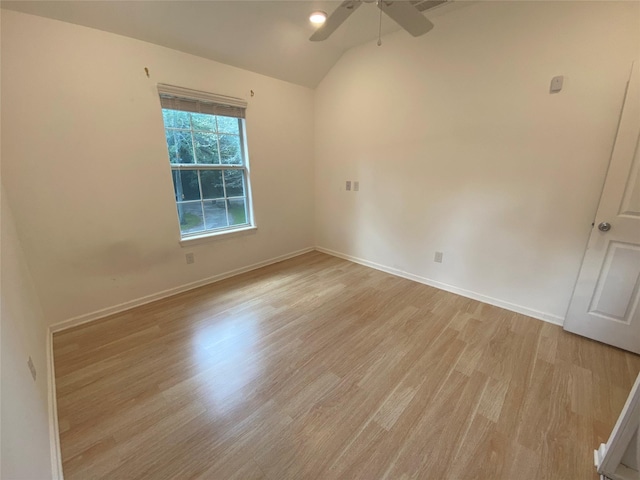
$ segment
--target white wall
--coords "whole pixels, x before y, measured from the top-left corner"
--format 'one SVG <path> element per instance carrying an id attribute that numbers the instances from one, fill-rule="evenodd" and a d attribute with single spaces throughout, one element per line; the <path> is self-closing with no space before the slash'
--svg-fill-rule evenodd
<path id="1" fill-rule="evenodd" d="M 417 40 L 400 31 L 384 38 L 381 48 L 372 43 L 348 51 L 316 89 L 316 245 L 506 303 L 535 315 L 560 322 L 564 317 L 582 258 L 601 191 L 632 60 L 640 58 L 640 3 L 634 2 L 482 2 L 434 18 L 435 29 Z M 563 92 L 549 95 L 549 82 L 554 75 L 565 75 Z M 360 192 L 345 192 L 344 180 L 360 180 Z M 443 264 L 432 262 L 436 250 L 444 252 Z"/>
<path id="2" fill-rule="evenodd" d="M 40 303 L 22 252 L 9 205 L 2 187 L 0 254 L 2 259 L 0 313 L 1 319 L 0 372 L 2 399 L 0 410 L 0 435 L 1 455 L 0 478 L 7 480 L 39 480 L 51 478 L 51 468 L 48 414 L 46 346 L 46 329 Z M 34 383 L 27 365 L 29 355 L 32 359 L 36 370 L 36 380 Z"/>
<path id="3" fill-rule="evenodd" d="M 11 11 L 2 11 L 2 57 L 3 179 L 48 325 L 312 246 L 317 245 L 518 306 L 535 315 L 560 320 L 564 315 L 584 250 L 606 170 L 631 60 L 639 57 L 638 2 L 480 2 L 434 18 L 435 30 L 416 40 L 402 31 L 385 37 L 381 48 L 373 43 L 348 51 L 315 91 L 315 131 L 313 90 L 128 38 Z M 181 249 L 155 84 L 167 83 L 249 99 L 247 126 L 258 232 Z M 550 78 L 565 75 L 564 91 L 552 96 L 548 92 Z M 361 192 L 344 192 L 344 180 L 360 180 Z M 444 264 L 433 263 L 435 250 L 444 251 Z M 184 254 L 193 251 L 196 264 L 185 265 Z M 314 243 L 314 153 L 315 157 L 315 238 Z"/>
<path id="4" fill-rule="evenodd" d="M 305 88 L 151 44 L 87 28 L 5 10 L 2 15 L 2 75 L 3 177 L 29 265 L 37 286 L 48 324 L 54 323 L 313 246 L 313 91 Z M 155 86 L 159 82 L 248 99 L 247 130 L 257 232 L 181 249 L 159 102 Z M 184 254 L 194 251 L 196 264 L 186 266 Z"/>

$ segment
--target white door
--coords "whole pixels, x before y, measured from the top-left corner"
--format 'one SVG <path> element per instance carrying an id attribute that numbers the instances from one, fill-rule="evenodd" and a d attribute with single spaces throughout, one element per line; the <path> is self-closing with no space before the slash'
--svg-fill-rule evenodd
<path id="1" fill-rule="evenodd" d="M 564 324 L 564 329 L 636 353 L 640 353 L 640 119 L 640 69 L 637 61 L 632 69 L 609 168 L 591 236 Z"/>

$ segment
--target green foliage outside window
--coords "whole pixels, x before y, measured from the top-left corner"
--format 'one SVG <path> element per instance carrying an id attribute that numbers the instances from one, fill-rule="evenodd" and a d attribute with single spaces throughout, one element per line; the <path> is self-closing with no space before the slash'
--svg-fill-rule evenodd
<path id="1" fill-rule="evenodd" d="M 162 109 L 169 158 L 172 169 L 174 189 L 182 234 L 189 234 L 211 229 L 224 228 L 248 223 L 246 196 L 246 168 L 224 168 L 224 166 L 245 167 L 243 157 L 241 119 L 236 118 L 167 109 Z"/>

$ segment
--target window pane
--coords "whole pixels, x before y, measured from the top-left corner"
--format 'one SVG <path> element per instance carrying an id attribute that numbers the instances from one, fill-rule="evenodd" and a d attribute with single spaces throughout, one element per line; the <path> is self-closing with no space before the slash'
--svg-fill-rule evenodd
<path id="1" fill-rule="evenodd" d="M 215 116 L 207 114 L 193 113 L 191 114 L 192 128 L 193 130 L 197 130 L 208 131 L 212 132 L 215 131 Z"/>
<path id="2" fill-rule="evenodd" d="M 182 203 L 178 202 L 177 206 L 180 223 L 181 233 L 184 234 L 198 232 L 204 229 L 202 206 L 200 202 L 188 203 Z"/>
<path id="3" fill-rule="evenodd" d="M 171 163 L 180 163 L 187 164 L 194 163 L 193 147 L 190 131 L 167 129 L 166 134 L 167 144 Z"/>
<path id="4" fill-rule="evenodd" d="M 196 157 L 197 163 L 206 164 L 219 164 L 220 160 L 218 154 L 217 135 L 212 133 L 195 133 L 193 134 L 196 150 Z"/>
<path id="5" fill-rule="evenodd" d="M 220 151 L 220 156 L 222 164 L 230 164 L 241 165 L 242 163 L 240 143 L 239 136 L 233 135 L 219 135 Z"/>
<path id="6" fill-rule="evenodd" d="M 201 170 L 200 174 L 202 186 L 202 194 L 204 199 L 212 199 L 224 197 L 224 190 L 222 180 L 222 171 L 218 170 Z"/>
<path id="7" fill-rule="evenodd" d="M 224 170 L 224 175 L 226 190 L 226 196 L 228 197 L 245 196 L 244 192 L 243 177 L 243 170 Z"/>
<path id="8" fill-rule="evenodd" d="M 239 135 L 239 119 L 232 117 L 217 116 L 218 131 L 222 133 L 228 133 L 232 134 Z"/>
<path id="9" fill-rule="evenodd" d="M 190 129 L 190 114 L 187 112 L 177 110 L 163 109 L 163 119 L 165 128 L 181 128 Z"/>
<path id="10" fill-rule="evenodd" d="M 187 171 L 173 170 L 174 192 L 176 196 L 176 201 L 200 200 L 200 191 L 198 181 L 197 171 Z"/>
<path id="11" fill-rule="evenodd" d="M 247 223 L 247 218 L 244 198 L 232 199 L 228 200 L 229 224 L 232 225 L 239 225 Z"/>
<path id="12" fill-rule="evenodd" d="M 225 200 L 221 199 L 222 200 L 208 200 L 204 201 L 204 207 L 206 227 L 208 229 L 220 228 L 228 226 L 225 205 Z"/>

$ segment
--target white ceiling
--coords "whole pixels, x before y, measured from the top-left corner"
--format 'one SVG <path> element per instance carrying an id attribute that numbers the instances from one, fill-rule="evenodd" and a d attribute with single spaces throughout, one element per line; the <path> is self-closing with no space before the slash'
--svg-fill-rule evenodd
<path id="1" fill-rule="evenodd" d="M 245 0 L 217 1 L 191 1 L 183 0 L 161 1 L 2 1 L 1 7 L 98 29 L 164 46 L 301 85 L 314 88 L 348 48 L 376 39 L 378 34 L 379 12 L 374 3 L 363 5 L 325 42 L 312 42 L 308 40 L 314 30 L 308 19 L 310 13 L 316 9 L 330 13 L 341 3 L 337 1 L 303 0 L 299 1 Z M 446 4 L 428 11 L 425 15 L 438 25 L 434 18 L 452 9 L 453 4 Z M 400 29 L 391 19 L 382 15 L 382 35 Z"/>

